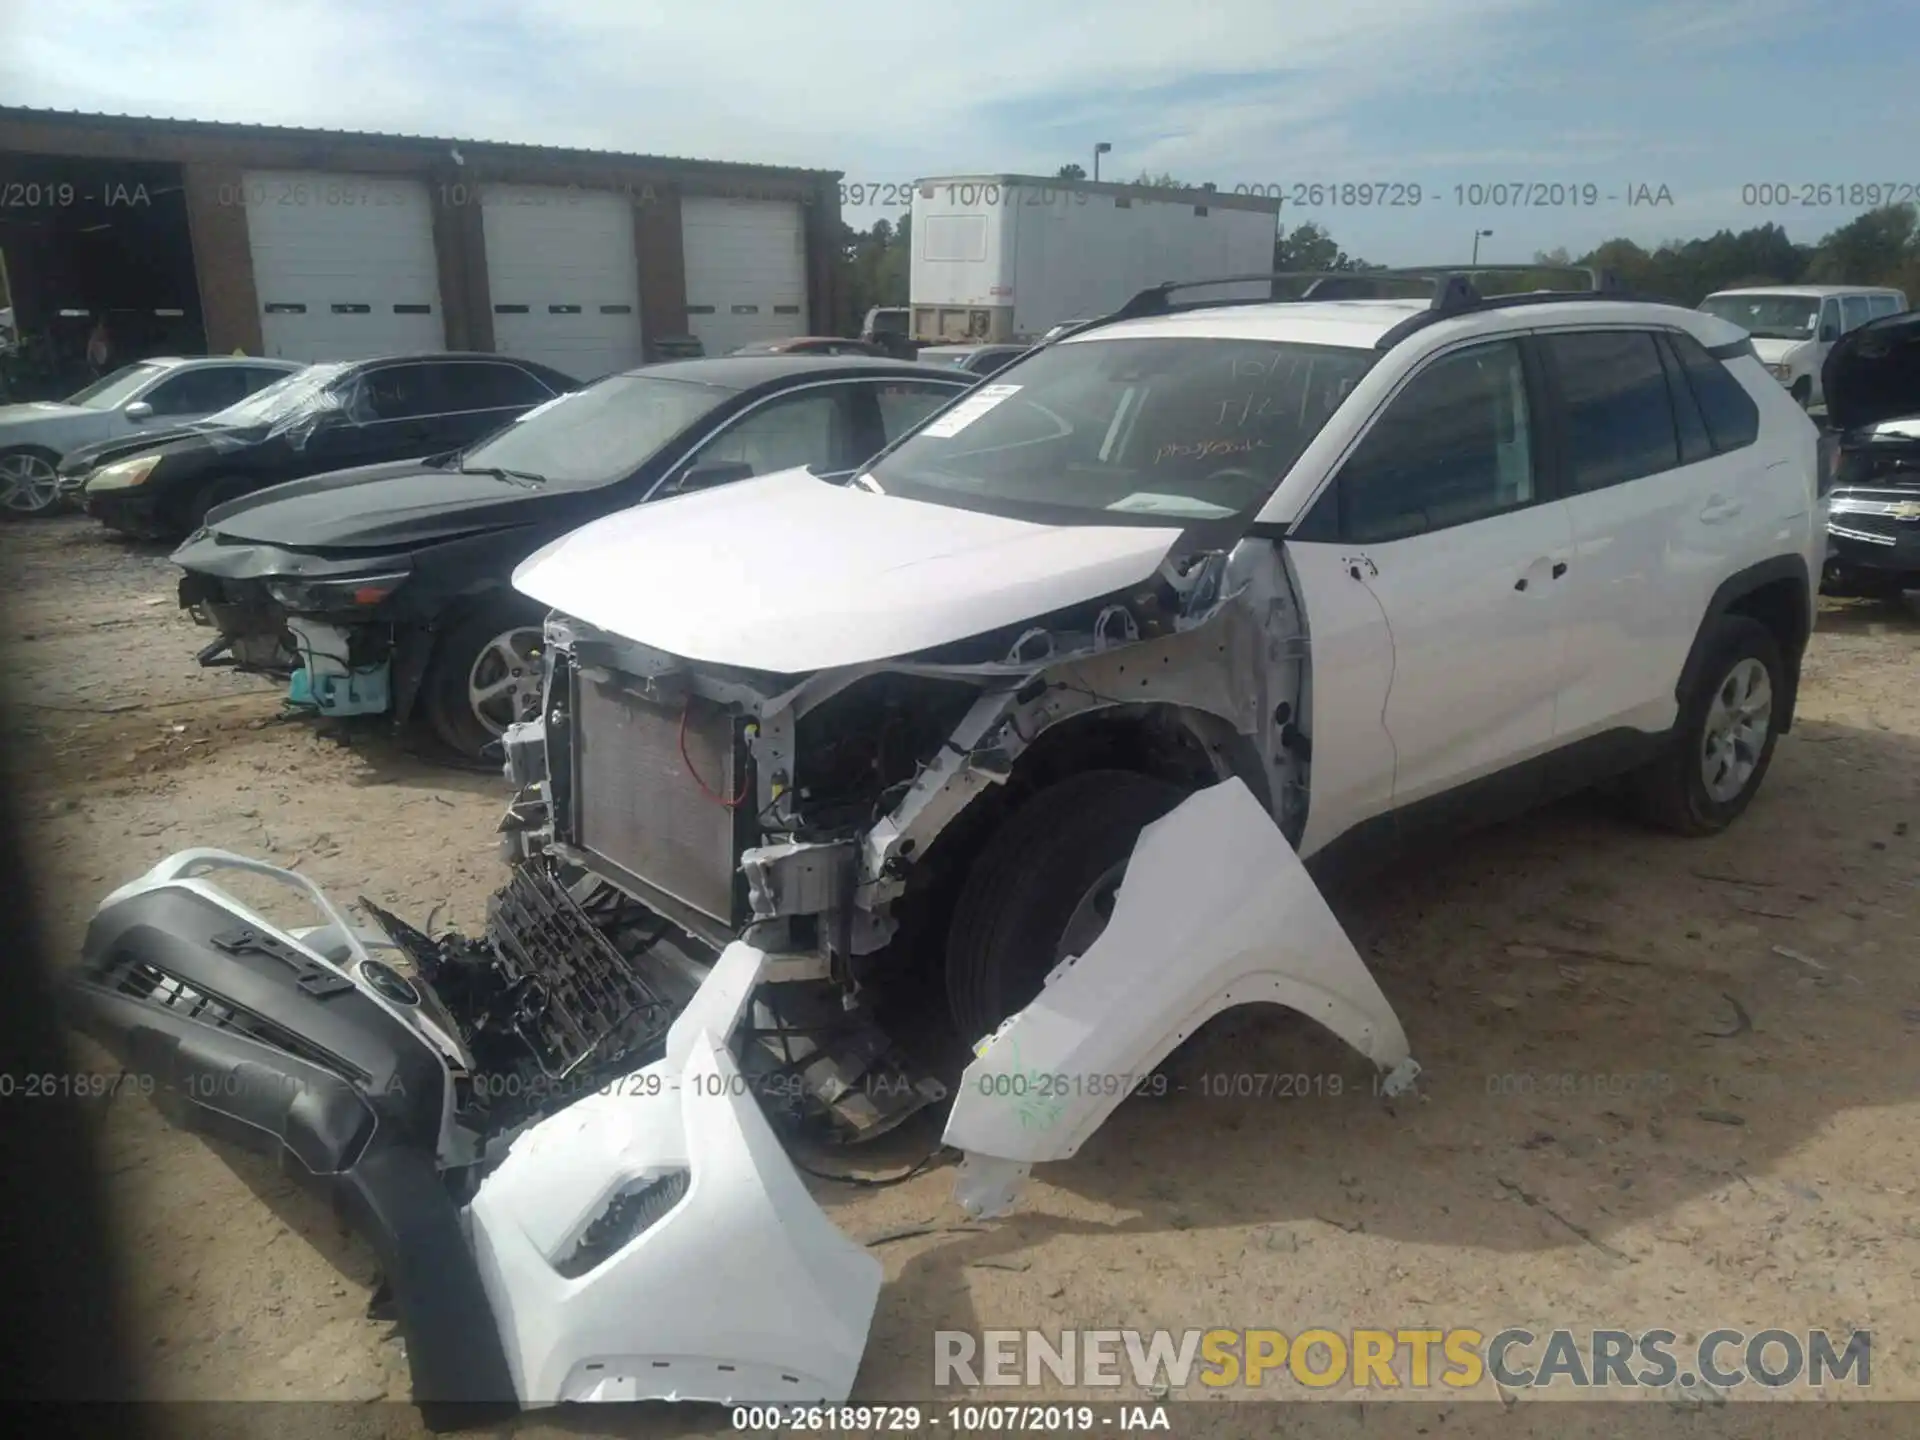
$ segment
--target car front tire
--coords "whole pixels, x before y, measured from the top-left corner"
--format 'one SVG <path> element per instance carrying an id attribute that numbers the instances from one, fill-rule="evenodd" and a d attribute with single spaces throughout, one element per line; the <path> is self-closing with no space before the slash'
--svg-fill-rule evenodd
<path id="1" fill-rule="evenodd" d="M 542 682 L 541 639 L 544 612 L 502 596 L 485 601 L 440 636 L 423 682 L 422 705 L 429 726 L 443 746 L 465 761 L 477 764 L 486 761 L 486 748 L 501 736 L 507 723 L 537 715 Z"/>
<path id="2" fill-rule="evenodd" d="M 1788 690 L 1784 663 L 1772 632 L 1755 620 L 1738 615 L 1717 618 L 1701 639 L 1702 659 L 1697 678 L 1683 701 L 1674 743 L 1658 758 L 1631 777 L 1630 792 L 1640 817 L 1658 828 L 1689 836 L 1711 835 L 1726 828 L 1745 811 L 1765 778 L 1786 713 Z"/>
<path id="3" fill-rule="evenodd" d="M 1141 830 L 1173 809 L 1187 793 L 1175 784 L 1133 772 L 1101 769 L 1077 774 L 1039 791 L 1012 812 L 978 855 L 960 892 L 948 934 L 946 972 L 949 1007 L 960 1037 L 971 1046 L 1037 997 L 1048 974 L 1066 953 L 1083 953 L 1101 927 Z"/>

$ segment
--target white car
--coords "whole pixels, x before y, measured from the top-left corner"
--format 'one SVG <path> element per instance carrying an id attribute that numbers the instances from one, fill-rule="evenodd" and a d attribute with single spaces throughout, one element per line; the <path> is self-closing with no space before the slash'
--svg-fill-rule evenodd
<path id="1" fill-rule="evenodd" d="M 40 514 L 59 499 L 58 464 L 67 453 L 80 447 L 125 436 L 174 428 L 210 415 L 305 367 L 300 363 L 261 357 L 159 357 L 129 364 L 104 376 L 62 401 L 25 403 L 0 407 L 0 511 L 21 515 Z"/>
<path id="2" fill-rule="evenodd" d="M 844 1400 L 883 1284 L 876 1259 L 836 1234 L 772 1136 L 764 1109 L 863 1139 L 950 1097 L 944 1141 L 964 1154 L 955 1198 L 976 1216 L 1003 1213 L 1032 1165 L 1069 1157 L 1196 1027 L 1233 1005 L 1271 1002 L 1312 1016 L 1372 1062 L 1388 1095 L 1418 1074 L 1403 1025 L 1315 886 L 1316 869 L 1620 776 L 1648 819 L 1688 835 L 1721 830 L 1751 803 L 1793 711 L 1825 538 L 1816 497 L 1816 430 L 1728 321 L 1607 291 L 1481 297 L 1460 277 L 1429 273 L 1435 299 L 1178 304 L 1166 286 L 1018 361 L 919 424 L 850 479 L 789 470 L 606 516 L 542 548 L 516 570 L 516 588 L 549 607 L 542 716 L 507 730 L 509 882 L 494 899 L 484 940 L 427 936 L 370 907 L 383 933 L 352 939 L 349 920 L 298 876 L 215 851 L 180 854 L 102 904 L 74 987 L 116 1053 L 168 1055 L 179 1086 L 229 1114 L 327 1176 L 388 1258 L 420 1397 L 474 1392 L 534 1404 L 593 1399 Z M 943 973 L 951 1022 L 974 1052 L 954 1092 L 880 1027 L 874 1000 L 928 967 Z M 237 865 L 311 891 L 326 925 L 281 932 L 204 878 Z"/>
<path id="3" fill-rule="evenodd" d="M 1760 362 L 1804 407 L 1824 403 L 1822 373 L 1825 361 L 1837 339 L 1869 321 L 1908 310 L 1905 292 L 1883 287 L 1805 285 L 1743 288 L 1716 292 L 1701 302 L 1700 310 L 1736 324 L 1749 333 Z"/>

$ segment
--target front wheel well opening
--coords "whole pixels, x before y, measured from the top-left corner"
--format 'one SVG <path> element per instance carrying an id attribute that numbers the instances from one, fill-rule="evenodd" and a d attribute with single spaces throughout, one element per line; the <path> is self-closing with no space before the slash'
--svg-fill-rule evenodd
<path id="1" fill-rule="evenodd" d="M 918 856 L 908 875 L 906 892 L 894 905 L 900 929 L 885 952 L 899 957 L 925 976 L 938 976 L 945 970 L 945 939 L 956 901 L 970 871 L 991 838 L 1016 810 L 1037 794 L 1073 776 L 1090 771 L 1126 771 L 1162 780 L 1188 790 L 1198 790 L 1223 779 L 1223 769 L 1239 773 L 1247 768 L 1215 753 L 1224 743 L 1202 738 L 1198 727 L 1173 706 L 1144 706 L 1099 711 L 1069 718 L 1047 729 L 1017 758 L 1008 779 L 965 807 Z M 1243 775 L 1259 794 L 1264 792 L 1264 776 Z"/>

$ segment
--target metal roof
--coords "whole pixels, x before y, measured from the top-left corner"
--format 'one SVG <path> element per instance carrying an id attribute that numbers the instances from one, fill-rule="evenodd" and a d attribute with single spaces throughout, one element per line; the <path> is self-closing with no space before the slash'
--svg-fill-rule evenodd
<path id="1" fill-rule="evenodd" d="M 624 161 L 671 167 L 725 170 L 734 172 L 839 179 L 843 171 L 619 151 L 464 138 L 315 128 L 5 106 L 0 106 L 0 122 L 33 123 L 159 131 L 231 140 L 270 139 L 317 143 L 468 148 L 481 157 L 504 158 L 548 157 L 592 161 Z"/>

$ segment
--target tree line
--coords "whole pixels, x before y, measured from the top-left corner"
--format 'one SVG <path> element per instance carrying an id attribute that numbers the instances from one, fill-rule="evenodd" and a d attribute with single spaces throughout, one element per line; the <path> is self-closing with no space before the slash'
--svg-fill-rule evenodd
<path id="1" fill-rule="evenodd" d="M 1566 277 L 1548 267 L 1579 266 L 1611 270 L 1630 289 L 1692 307 L 1713 291 L 1751 285 L 1786 284 L 1852 284 L 1893 286 L 1920 300 L 1920 206 L 1892 204 L 1863 212 L 1812 244 L 1793 242 L 1776 222 L 1737 231 L 1724 229 L 1704 238 L 1668 240 L 1650 249 L 1623 237 L 1612 238 L 1576 257 L 1565 247 L 1535 253 L 1531 262 L 1543 268 L 1480 286 L 1489 291 L 1566 287 Z M 843 302 L 855 327 L 870 306 L 908 304 L 910 215 L 891 221 L 881 219 L 864 232 L 844 225 L 840 259 Z M 1324 226 L 1307 222 L 1277 230 L 1274 249 L 1274 269 L 1363 271 L 1383 268 L 1345 251 Z M 1150 188 L 1194 188 L 1170 175 L 1143 173 L 1129 183 Z M 1081 166 L 1060 166 L 1059 178 L 1084 179 Z"/>

